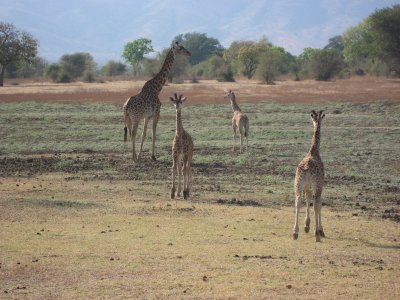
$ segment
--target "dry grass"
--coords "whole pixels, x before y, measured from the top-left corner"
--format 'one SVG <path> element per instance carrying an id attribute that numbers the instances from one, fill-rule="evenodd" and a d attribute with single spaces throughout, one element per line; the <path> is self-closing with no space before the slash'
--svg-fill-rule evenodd
<path id="1" fill-rule="evenodd" d="M 242 80 L 232 83 L 226 83 L 214 81 L 201 81 L 197 83 L 170 84 L 164 87 L 159 98 L 164 101 L 175 92 L 182 93 L 189 97 L 191 104 L 207 104 L 212 103 L 217 104 L 224 103 L 223 95 L 230 89 L 234 90 L 241 102 L 254 102 L 265 101 L 291 103 L 325 103 L 334 101 L 349 102 L 363 102 L 387 100 L 400 103 L 400 79 L 386 79 L 365 77 L 346 80 L 341 80 L 326 82 L 320 82 L 312 80 L 307 80 L 298 82 L 290 81 L 280 81 L 275 85 L 268 85 L 253 81 Z M 58 84 L 42 82 L 36 83 L 23 83 L 19 85 L 7 85 L 0 89 L 0 101 L 81 101 L 110 102 L 122 105 L 125 99 L 138 93 L 142 87 L 145 81 L 109 81 L 104 83 L 85 83 L 79 82 L 67 84 Z"/>
<path id="2" fill-rule="evenodd" d="M 1 194 L 10 200 L 2 201 L 1 236 L 1 258 L 0 280 L 3 296 L 13 298 L 69 299 L 88 298 L 178 298 L 259 299 L 264 298 L 339 299 L 399 299 L 399 260 L 399 225 L 387 220 L 372 218 L 355 218 L 350 212 L 322 210 L 327 237 L 323 243 L 316 244 L 313 235 L 301 233 L 299 240 L 295 242 L 291 239 L 290 229 L 293 219 L 293 208 L 274 208 L 212 204 L 205 202 L 173 202 L 166 199 L 164 181 L 155 183 L 124 181 L 115 182 L 65 181 L 62 174 L 35 178 L 1 180 Z"/>
<path id="3" fill-rule="evenodd" d="M 150 162 L 147 141 L 143 164 L 133 167 L 130 161 L 130 147 L 122 145 L 122 124 L 119 107 L 126 97 L 139 91 L 143 82 L 109 82 L 101 84 L 71 84 L 25 83 L 0 89 L 0 101 L 17 102 L 0 105 L 0 135 L 2 143 L 0 161 L 0 299 L 102 299 L 106 298 L 171 299 L 400 299 L 400 223 L 392 221 L 399 217 L 398 178 L 399 155 L 396 149 L 399 142 L 400 80 L 365 78 L 329 82 L 283 82 L 270 86 L 248 81 L 233 83 L 206 82 L 165 86 L 160 97 L 164 100 L 175 91 L 189 96 L 191 107 L 184 111 L 185 127 L 196 137 L 195 182 L 190 201 L 169 201 L 170 152 L 174 115 L 171 106 L 164 105 L 158 139 L 158 163 Z M 322 215 L 326 239 L 317 244 L 312 234 L 301 231 L 298 242 L 291 239 L 294 216 L 292 190 L 294 166 L 309 147 L 311 124 L 304 116 L 309 108 L 307 103 L 326 108 L 328 113 L 323 131 L 322 147 L 327 176 Z M 229 89 L 234 89 L 250 117 L 252 129 L 250 155 L 231 154 L 230 107 L 221 97 Z M 304 226 L 304 208 L 299 226 Z M 37 103 L 33 101 L 67 103 Z M 227 130 L 216 131 L 223 126 Z"/>

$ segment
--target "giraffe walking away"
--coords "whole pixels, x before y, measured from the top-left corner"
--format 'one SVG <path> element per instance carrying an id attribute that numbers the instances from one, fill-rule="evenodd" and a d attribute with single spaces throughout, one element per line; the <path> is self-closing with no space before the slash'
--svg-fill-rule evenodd
<path id="1" fill-rule="evenodd" d="M 231 103 L 232 109 L 234 114 L 232 119 L 233 139 L 233 151 L 235 151 L 235 148 L 237 131 L 239 131 L 240 137 L 240 153 L 243 153 L 243 138 L 246 138 L 246 153 L 248 150 L 248 144 L 249 124 L 249 120 L 247 116 L 241 112 L 241 110 L 236 101 L 236 97 L 234 92 L 230 90 L 228 94 L 223 98 L 225 99 L 229 99 Z"/>
<path id="2" fill-rule="evenodd" d="M 191 136 L 183 129 L 181 115 L 181 111 L 183 104 L 187 98 L 180 95 L 179 97 L 175 92 L 174 97 L 170 97 L 170 99 L 173 103 L 176 109 L 176 130 L 172 146 L 172 156 L 173 160 L 172 173 L 172 178 L 171 199 L 175 198 L 175 191 L 178 198 L 181 192 L 181 182 L 183 176 L 183 195 L 184 199 L 188 199 L 190 193 L 190 189 L 192 181 L 191 168 L 193 153 L 194 145 Z M 176 176 L 178 173 L 178 187 L 176 192 Z"/>
<path id="3" fill-rule="evenodd" d="M 139 161 L 144 141 L 146 136 L 147 126 L 150 119 L 154 120 L 153 121 L 152 150 L 152 159 L 156 161 L 155 152 L 156 130 L 160 114 L 161 102 L 159 99 L 159 95 L 167 79 L 176 56 L 178 54 L 190 57 L 191 53 L 177 42 L 171 47 L 168 53 L 161 69 L 155 77 L 147 81 L 144 85 L 140 93 L 127 99 L 123 106 L 124 117 L 125 121 L 124 136 L 124 140 L 127 141 L 127 136 L 128 130 L 132 140 L 133 156 L 133 160 L 135 163 Z M 136 154 L 135 145 L 136 135 L 139 123 L 143 118 L 144 122 L 140 148 L 137 156 Z"/>
<path id="4" fill-rule="evenodd" d="M 314 129 L 311 147 L 307 154 L 297 167 L 294 184 L 295 196 L 295 206 L 296 210 L 295 219 L 295 223 L 293 233 L 293 237 L 296 241 L 299 231 L 298 221 L 301 204 L 301 197 L 304 192 L 307 204 L 305 224 L 305 232 L 308 233 L 310 228 L 310 219 L 309 214 L 310 202 L 313 202 L 315 217 L 315 235 L 317 243 L 321 241 L 321 237 L 325 237 L 321 221 L 321 196 L 324 183 L 324 166 L 319 152 L 320 140 L 321 122 L 325 115 L 324 115 L 322 110 L 317 113 L 313 110 L 311 113 L 312 120 L 314 125 Z"/>

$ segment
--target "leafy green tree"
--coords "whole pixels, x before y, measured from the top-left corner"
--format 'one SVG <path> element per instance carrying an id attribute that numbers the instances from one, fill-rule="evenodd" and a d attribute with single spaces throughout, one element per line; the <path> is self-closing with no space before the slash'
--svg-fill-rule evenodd
<path id="1" fill-rule="evenodd" d="M 101 69 L 101 74 L 105 76 L 115 76 L 124 74 L 126 71 L 126 67 L 123 63 L 112 60 L 109 60 Z"/>
<path id="2" fill-rule="evenodd" d="M 208 37 L 205 33 L 198 33 L 194 32 L 196 33 L 191 33 L 181 34 L 175 37 L 174 40 L 182 44 L 187 50 L 191 52 L 191 56 L 189 58 L 189 62 L 191 65 L 195 65 L 205 60 L 211 56 L 214 55 L 222 56 L 224 50 L 220 43 L 217 39 Z"/>
<path id="3" fill-rule="evenodd" d="M 343 35 L 344 48 L 343 53 L 345 60 L 351 68 L 356 70 L 362 68 L 375 72 L 379 69 L 388 69 L 400 76 L 400 5 L 396 4 L 391 7 L 384 8 L 376 11 L 358 25 L 347 30 Z M 377 62 L 385 64 L 385 68 L 381 67 L 377 68 Z"/>
<path id="4" fill-rule="evenodd" d="M 316 49 L 312 54 L 310 60 L 310 68 L 316 80 L 326 81 L 330 79 L 338 73 L 343 67 L 343 60 L 341 54 L 337 50 L 331 49 Z"/>
<path id="5" fill-rule="evenodd" d="M 258 76 L 262 79 L 268 84 L 274 84 L 274 79 L 275 81 L 277 75 L 281 73 L 284 66 L 285 58 L 285 52 L 280 47 L 276 47 L 272 46 L 262 51 L 259 57 L 259 64 L 257 68 L 257 72 Z"/>
<path id="6" fill-rule="evenodd" d="M 84 74 L 93 73 L 95 69 L 95 63 L 92 56 L 88 53 L 79 52 L 72 54 L 66 54 L 61 57 L 59 63 L 63 71 L 71 77 L 71 79 L 75 79 L 83 76 Z"/>
<path id="7" fill-rule="evenodd" d="M 400 4 L 392 6 L 375 11 L 369 18 L 374 37 L 374 48 L 377 50 L 378 58 L 382 59 L 389 63 L 393 67 L 393 71 L 400 77 Z"/>
<path id="8" fill-rule="evenodd" d="M 61 66 L 58 64 L 57 64 L 54 63 L 47 66 L 46 66 L 44 74 L 46 78 L 50 78 L 53 82 L 60 82 L 61 76 Z"/>
<path id="9" fill-rule="evenodd" d="M 19 61 L 12 63 L 6 68 L 5 77 L 10 78 L 23 78 L 42 77 L 44 74 L 44 69 L 48 64 L 47 60 L 41 57 L 34 57 L 31 62 L 23 61 Z"/>
<path id="10" fill-rule="evenodd" d="M 249 79 L 251 79 L 254 75 L 256 71 L 259 62 L 259 58 L 260 50 L 257 46 L 258 45 L 252 44 L 254 45 L 246 45 L 241 47 L 239 51 L 237 59 L 242 67 L 242 74 L 248 78 Z"/>
<path id="11" fill-rule="evenodd" d="M 0 88 L 4 83 L 4 76 L 6 67 L 12 63 L 25 61 L 26 62 L 31 62 L 36 57 L 37 53 L 38 42 L 32 35 L 27 32 L 17 30 L 13 24 L 8 23 L 0 22 Z"/>
<path id="12" fill-rule="evenodd" d="M 340 52 L 342 52 L 344 48 L 343 41 L 343 37 L 340 35 L 332 37 L 328 40 L 328 44 L 323 48 L 326 49 L 334 49 Z"/>
<path id="13" fill-rule="evenodd" d="M 145 38 L 140 38 L 128 43 L 124 46 L 122 57 L 126 60 L 125 61 L 131 64 L 135 75 L 139 74 L 141 70 L 141 64 L 143 61 L 145 55 L 154 51 L 152 45 L 151 46 L 152 40 Z"/>

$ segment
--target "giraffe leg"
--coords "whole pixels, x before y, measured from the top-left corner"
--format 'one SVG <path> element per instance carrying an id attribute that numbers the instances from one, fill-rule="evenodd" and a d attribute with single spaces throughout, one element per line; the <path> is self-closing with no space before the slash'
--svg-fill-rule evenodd
<path id="1" fill-rule="evenodd" d="M 243 153 L 243 135 L 241 131 L 240 134 L 240 153 Z"/>
<path id="2" fill-rule="evenodd" d="M 318 200 L 318 230 L 319 234 L 321 237 L 325 237 L 325 236 L 322 225 L 321 218 L 321 214 L 322 204 L 321 200 L 322 188 L 318 187 L 316 192 L 316 196 Z"/>
<path id="3" fill-rule="evenodd" d="M 178 183 L 177 196 L 180 197 L 181 195 L 182 185 L 181 187 L 182 183 L 182 176 L 183 170 L 182 159 L 179 159 L 177 166 L 178 172 Z"/>
<path id="4" fill-rule="evenodd" d="M 171 199 L 174 199 L 175 197 L 175 193 L 176 189 L 175 182 L 177 171 L 177 166 L 176 159 L 174 156 L 173 160 L 172 173 L 172 186 L 170 195 Z"/>
<path id="5" fill-rule="evenodd" d="M 148 118 L 144 118 L 144 123 L 143 130 L 141 138 L 141 143 L 138 155 L 137 156 L 137 160 L 139 161 L 143 146 L 146 135 L 147 130 Z"/>
<path id="6" fill-rule="evenodd" d="M 136 163 L 138 160 L 137 155 L 136 157 L 135 144 L 136 138 L 136 134 L 138 127 L 138 122 L 136 122 L 132 124 L 131 136 L 132 140 L 133 156 L 133 161 Z"/>
<path id="7" fill-rule="evenodd" d="M 320 229 L 319 219 L 320 221 L 319 214 L 319 208 L 320 204 L 319 201 L 321 200 L 314 196 L 313 207 L 314 205 L 315 223 L 315 234 L 316 242 L 321 242 L 321 237 L 319 227 Z"/>
<path id="8" fill-rule="evenodd" d="M 132 129 L 132 122 L 129 116 L 130 115 L 125 115 L 125 120 L 124 135 L 124 139 L 125 143 L 127 140 L 127 136 L 128 130 L 130 135 L 131 135 Z"/>
<path id="9" fill-rule="evenodd" d="M 308 233 L 310 229 L 310 203 L 312 199 L 312 194 L 310 188 L 311 187 L 306 187 L 305 191 L 305 195 L 307 204 L 306 212 L 305 225 L 304 229 L 306 233 Z"/>
<path id="10" fill-rule="evenodd" d="M 232 127 L 233 127 L 233 152 L 235 151 L 236 137 L 236 127 L 234 123 Z"/>
<path id="11" fill-rule="evenodd" d="M 188 182 L 188 164 L 187 159 L 184 159 L 183 166 L 182 171 L 183 169 L 183 196 L 185 200 L 189 197 Z"/>
<path id="12" fill-rule="evenodd" d="M 152 141 L 152 156 L 151 154 L 152 160 L 156 161 L 155 151 L 156 133 L 158 121 L 159 120 L 160 108 L 158 108 L 153 117 L 153 124 Z"/>
<path id="13" fill-rule="evenodd" d="M 293 239 L 296 240 L 298 239 L 299 228 L 298 223 L 299 215 L 301 207 L 301 192 L 296 192 L 295 207 L 296 211 L 295 216 L 295 223 L 293 233 Z"/>

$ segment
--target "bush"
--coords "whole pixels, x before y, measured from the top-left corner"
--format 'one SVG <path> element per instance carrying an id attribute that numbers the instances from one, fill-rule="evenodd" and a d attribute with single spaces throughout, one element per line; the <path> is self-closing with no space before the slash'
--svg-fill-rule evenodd
<path id="1" fill-rule="evenodd" d="M 333 49 L 316 49 L 312 53 L 310 60 L 310 68 L 311 72 L 316 80 L 320 80 L 325 81 L 329 80 L 341 71 L 344 65 L 343 59 L 341 55 L 337 50 Z"/>

